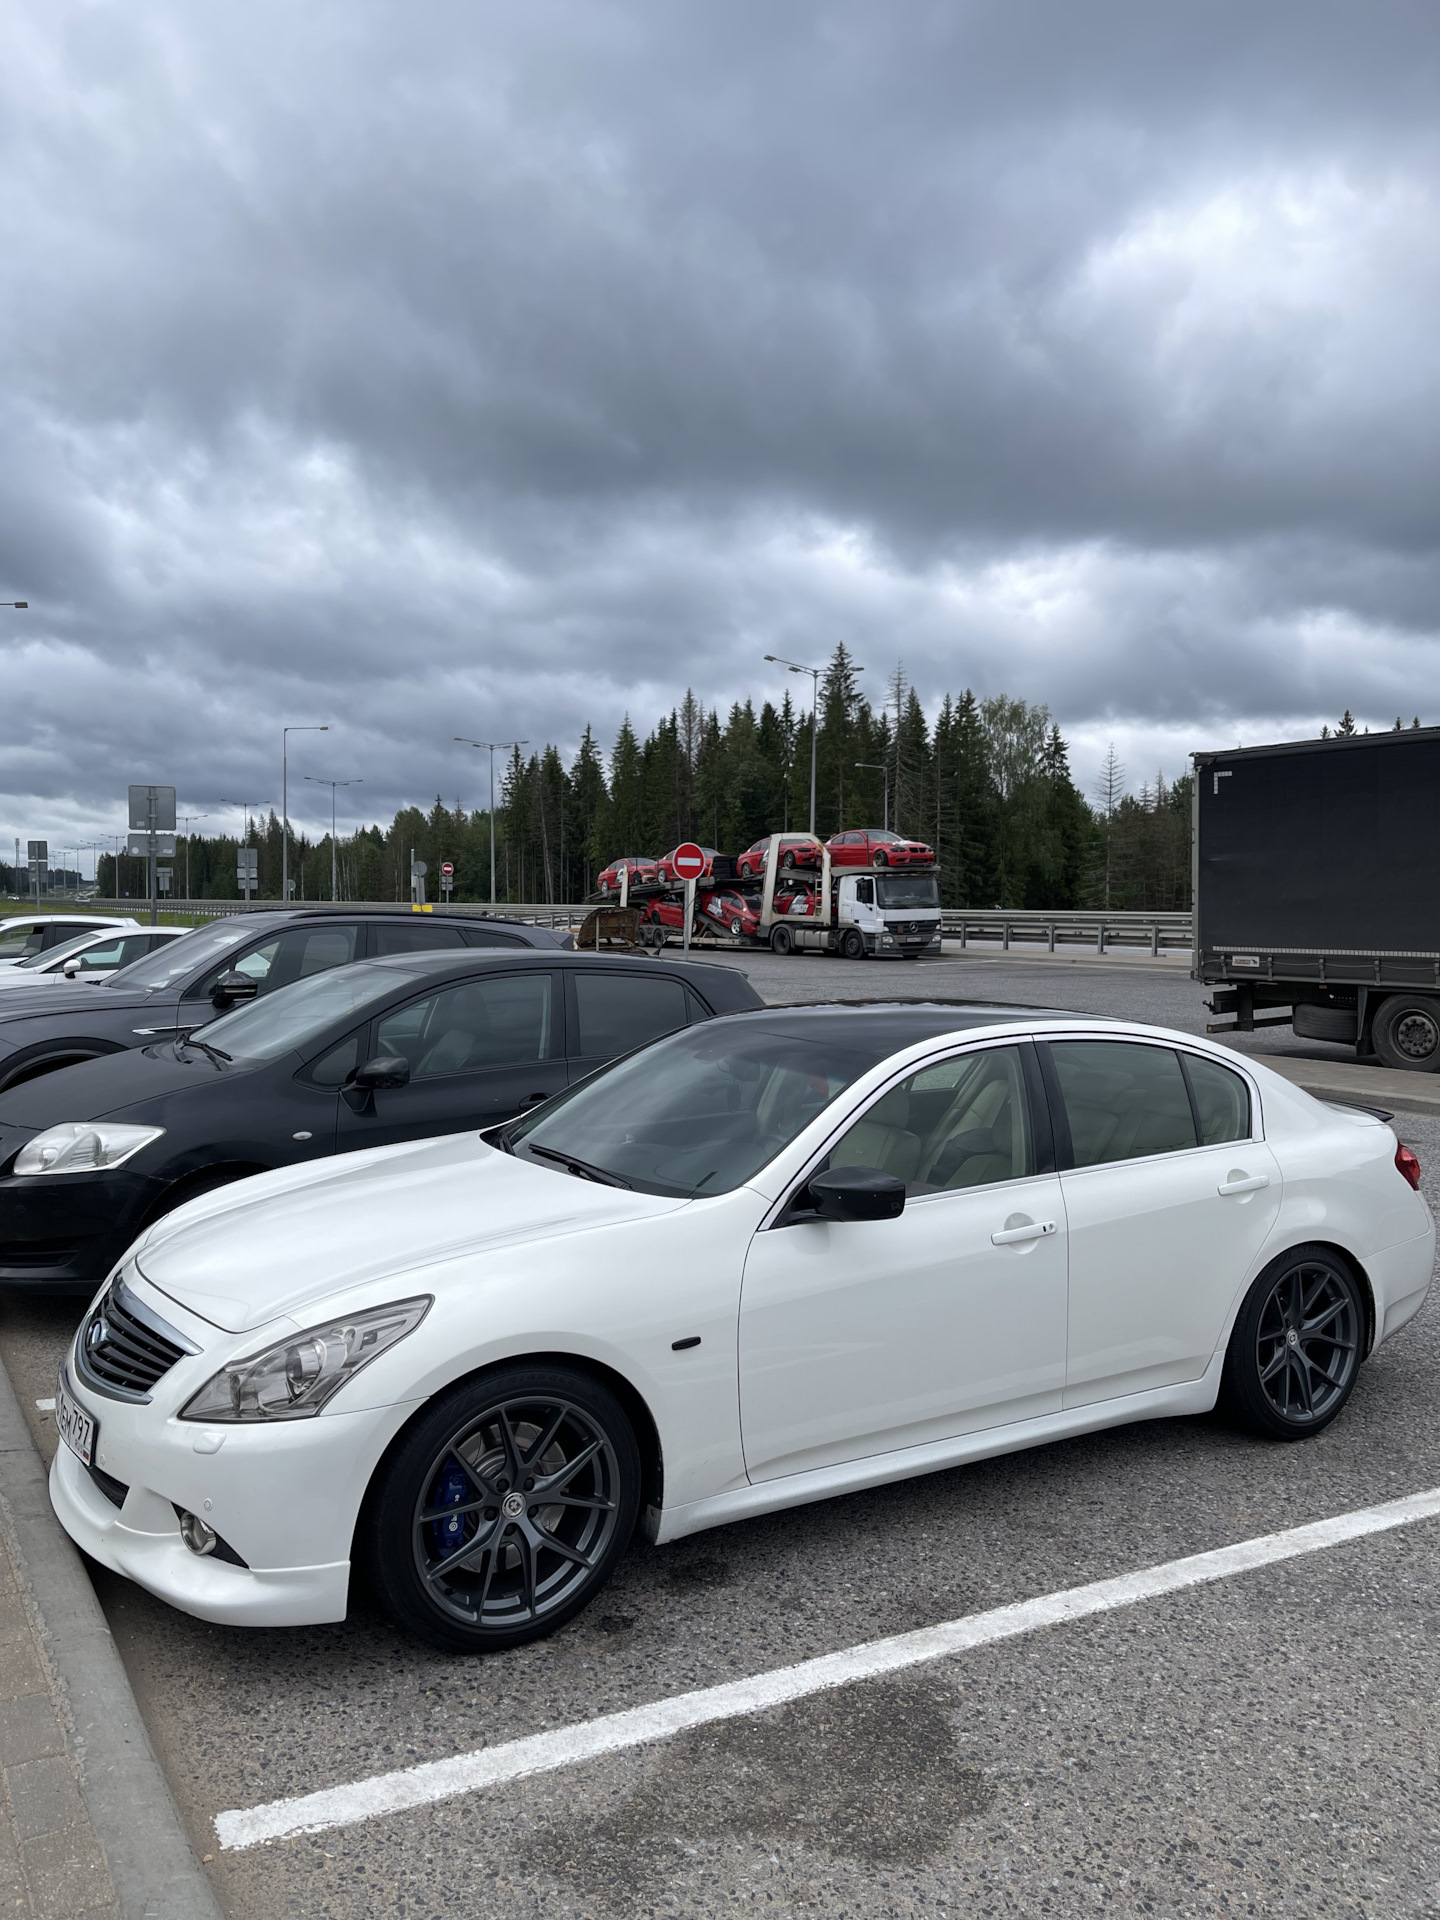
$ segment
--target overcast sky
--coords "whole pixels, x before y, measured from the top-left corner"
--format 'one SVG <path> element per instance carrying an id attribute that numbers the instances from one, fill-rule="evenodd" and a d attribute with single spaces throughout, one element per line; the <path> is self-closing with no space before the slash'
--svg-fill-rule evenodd
<path id="1" fill-rule="evenodd" d="M 0 834 L 70 842 L 122 826 L 125 784 L 154 778 L 233 831 L 236 799 L 279 802 L 281 724 L 328 721 L 330 734 L 292 736 L 292 812 L 329 823 L 300 774 L 364 778 L 348 810 L 383 819 L 406 800 L 484 800 L 481 760 L 451 736 L 611 739 L 626 709 L 644 730 L 691 685 L 707 705 L 783 691 L 765 651 L 820 662 L 843 637 L 876 695 L 900 656 L 928 706 L 963 685 L 1049 702 L 1087 786 L 1112 738 L 1133 777 L 1182 771 L 1190 750 L 1313 732 L 1348 706 L 1372 725 L 1439 717 L 1440 15 L 1432 2 L 1081 0 L 866 0 L 427 0 L 252 0 L 245 6 L 9 0 L 0 84 L 0 598 L 31 601 L 0 628 Z"/>

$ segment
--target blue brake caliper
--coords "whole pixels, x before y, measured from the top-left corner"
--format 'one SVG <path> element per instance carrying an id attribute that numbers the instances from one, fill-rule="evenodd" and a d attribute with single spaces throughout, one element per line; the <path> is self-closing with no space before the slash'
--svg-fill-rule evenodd
<path id="1" fill-rule="evenodd" d="M 459 1507 L 476 1496 L 471 1480 L 459 1463 L 452 1457 L 446 1463 L 435 1484 L 432 1508 Z M 458 1514 L 431 1522 L 431 1550 L 437 1558 L 443 1558 L 458 1550 L 464 1543 L 467 1533 L 475 1530 L 473 1526 L 467 1529 L 467 1520 L 473 1520 L 475 1516 Z"/>

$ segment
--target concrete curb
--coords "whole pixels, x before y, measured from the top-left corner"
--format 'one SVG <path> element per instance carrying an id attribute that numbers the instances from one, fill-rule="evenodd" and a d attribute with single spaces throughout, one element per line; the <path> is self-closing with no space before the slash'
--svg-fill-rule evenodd
<path id="1" fill-rule="evenodd" d="M 46 1474 L 4 1367 L 0 1363 L 0 1493 L 8 1509 L 17 1576 L 41 1629 L 46 1653 L 58 1685 L 85 1806 L 105 1859 L 125 1920 L 221 1920 L 221 1912 L 206 1876 L 196 1861 L 150 1741 L 121 1660 L 79 1554 L 55 1517 L 49 1500 Z"/>

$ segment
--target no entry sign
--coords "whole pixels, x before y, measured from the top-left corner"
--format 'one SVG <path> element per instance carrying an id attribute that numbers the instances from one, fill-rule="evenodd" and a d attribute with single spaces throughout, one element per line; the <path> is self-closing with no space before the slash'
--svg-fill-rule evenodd
<path id="1" fill-rule="evenodd" d="M 672 859 L 672 864 L 677 877 L 683 880 L 697 880 L 703 875 L 705 867 L 705 858 L 701 848 L 693 843 L 684 843 L 677 848 Z"/>
<path id="2" fill-rule="evenodd" d="M 447 860 L 441 863 L 441 875 L 446 879 L 453 878 L 454 866 L 452 862 Z"/>

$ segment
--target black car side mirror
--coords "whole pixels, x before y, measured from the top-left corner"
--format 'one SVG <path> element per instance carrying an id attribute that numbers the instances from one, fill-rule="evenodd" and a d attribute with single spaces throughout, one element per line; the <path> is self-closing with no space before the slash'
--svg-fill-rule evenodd
<path id="1" fill-rule="evenodd" d="M 865 1166 L 843 1166 L 816 1174 L 809 1182 L 810 1201 L 820 1218 L 842 1221 L 868 1221 L 892 1219 L 903 1213 L 906 1193 L 905 1183 L 893 1176 Z"/>
<path id="2" fill-rule="evenodd" d="M 366 1062 L 355 1071 L 349 1084 L 364 1091 L 397 1090 L 408 1085 L 411 1078 L 410 1062 L 402 1056 L 390 1055 L 379 1055 Z"/>
<path id="3" fill-rule="evenodd" d="M 230 970 L 219 977 L 212 990 L 210 997 L 212 1004 L 218 1008 L 231 1006 L 257 997 L 260 983 L 252 976 L 236 970 Z"/>

